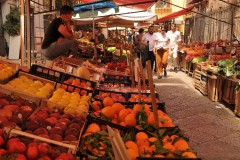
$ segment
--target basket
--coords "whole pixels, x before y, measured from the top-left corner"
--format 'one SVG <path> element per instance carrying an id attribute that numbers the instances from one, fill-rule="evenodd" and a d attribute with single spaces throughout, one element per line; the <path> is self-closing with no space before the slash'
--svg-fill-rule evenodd
<path id="1" fill-rule="evenodd" d="M 62 80 L 65 74 L 65 73 L 55 70 L 41 66 L 33 64 L 30 69 L 29 73 L 34 75 L 40 77 L 50 80 L 58 82 Z"/>

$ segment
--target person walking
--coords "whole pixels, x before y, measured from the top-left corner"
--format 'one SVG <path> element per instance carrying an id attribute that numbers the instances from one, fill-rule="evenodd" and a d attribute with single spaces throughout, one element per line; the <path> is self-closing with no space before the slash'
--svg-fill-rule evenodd
<path id="1" fill-rule="evenodd" d="M 144 29 L 142 28 L 140 28 L 138 32 L 140 33 L 136 36 L 135 47 L 134 45 L 134 50 L 137 54 L 137 57 L 140 59 L 141 54 L 143 50 L 143 46 L 144 47 L 142 43 L 141 45 L 142 38 L 144 34 Z"/>
<path id="2" fill-rule="evenodd" d="M 52 59 L 56 58 L 61 55 L 64 55 L 70 51 L 72 55 L 77 55 L 78 53 L 78 41 L 74 39 L 70 23 L 73 13 L 73 8 L 69 6 L 66 5 L 61 8 L 60 13 L 60 17 L 53 20 L 48 27 L 41 47 L 43 55 L 48 59 L 52 60 Z"/>
<path id="3" fill-rule="evenodd" d="M 173 71 L 177 72 L 177 57 L 178 45 L 181 41 L 181 36 L 179 31 L 177 31 L 176 24 L 174 23 L 172 24 L 171 25 L 171 30 L 167 32 L 167 36 L 169 40 L 169 63 L 170 71 L 171 71 L 175 70 Z"/>
<path id="4" fill-rule="evenodd" d="M 144 34 L 142 40 L 142 44 L 146 45 L 148 49 L 148 56 L 146 60 L 146 61 L 149 60 L 151 61 L 151 66 L 153 70 L 153 67 L 155 60 L 154 50 L 155 46 L 156 37 L 156 33 L 154 33 L 154 27 L 152 24 L 150 27 L 149 25 L 148 32 L 149 33 Z"/>
<path id="5" fill-rule="evenodd" d="M 166 34 L 164 26 L 162 26 L 159 28 L 159 32 L 156 33 L 156 46 L 155 51 L 156 61 L 157 69 L 158 79 L 161 79 L 162 77 L 163 69 L 164 71 L 164 77 L 167 77 L 167 72 L 168 58 L 168 38 Z"/>

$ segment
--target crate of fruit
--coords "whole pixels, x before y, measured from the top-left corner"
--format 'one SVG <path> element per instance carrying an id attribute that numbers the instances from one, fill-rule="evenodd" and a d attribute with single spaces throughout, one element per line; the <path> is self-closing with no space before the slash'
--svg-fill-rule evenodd
<path id="1" fill-rule="evenodd" d="M 40 77 L 50 80 L 55 81 L 57 82 L 62 80 L 64 77 L 65 73 L 55 70 L 42 66 L 33 64 L 30 69 L 29 73 L 34 75 Z"/>
<path id="2" fill-rule="evenodd" d="M 4 83 L 4 81 L 5 81 L 12 76 L 17 72 L 19 68 L 19 64 L 13 63 L 8 62 L 3 60 L 0 60 L 0 83 Z"/>
<path id="3" fill-rule="evenodd" d="M 31 97 L 27 95 L 21 94 L 19 94 L 15 95 L 15 94 L 8 90 L 6 90 L 2 88 L 0 88 L 0 128 L 7 127 L 15 128 L 19 128 L 24 124 L 25 124 L 27 120 L 34 111 L 36 110 L 40 103 L 41 98 Z"/>
<path id="4" fill-rule="evenodd" d="M 66 76 L 62 77 L 61 82 L 62 82 L 76 86 L 88 89 L 89 90 L 94 90 L 96 87 L 96 83 L 97 82 L 93 81 L 87 79 L 81 78 L 70 74 L 66 74 L 64 75 Z"/>
<path id="5" fill-rule="evenodd" d="M 78 156 L 83 160 L 89 159 L 110 160 L 114 158 L 115 157 L 112 146 L 107 128 L 107 125 L 111 127 L 112 127 L 113 130 L 118 130 L 120 134 L 122 139 L 124 142 L 130 140 L 132 140 L 132 134 L 133 132 L 127 128 L 115 125 L 114 124 L 99 120 L 88 116 L 87 120 L 84 126 L 82 134 L 79 145 L 79 149 L 77 153 L 77 157 Z"/>
<path id="6" fill-rule="evenodd" d="M 48 98 L 52 93 L 53 92 L 56 85 L 56 82 L 52 81 L 39 77 L 35 76 L 23 71 L 19 71 L 6 82 L 4 83 L 6 84 L 1 85 L 2 88 L 6 88 L 12 91 L 12 92 L 21 93 L 26 93 L 30 95 L 42 98 Z"/>
<path id="7" fill-rule="evenodd" d="M 128 94 L 123 92 L 110 91 L 108 90 L 95 89 L 93 96 L 93 99 L 103 101 L 104 98 L 109 97 L 110 97 L 116 102 L 126 103 L 127 102 Z"/>
<path id="8" fill-rule="evenodd" d="M 74 108 L 70 107 L 64 108 L 57 107 L 51 108 L 52 106 L 49 105 L 49 101 L 45 100 L 43 100 L 40 108 L 34 112 L 22 128 L 25 131 L 34 134 L 34 135 L 61 142 L 67 144 L 71 144 L 77 146 L 79 141 L 80 135 L 81 130 L 86 119 L 87 113 L 79 108 Z"/>
<path id="9" fill-rule="evenodd" d="M 56 141 L 50 140 L 46 138 L 37 136 L 30 133 L 29 133 L 14 129 L 5 128 L 3 133 L 0 137 L 4 139 L 5 143 L 0 146 L 2 151 L 1 154 L 1 159 L 5 160 L 10 159 L 39 159 L 37 160 L 44 159 L 53 160 L 58 159 L 62 159 L 75 160 L 75 154 L 77 149 L 76 146 L 70 144 L 66 144 Z"/>
<path id="10" fill-rule="evenodd" d="M 127 100 L 129 104 L 135 104 L 141 102 L 149 104 L 153 103 L 152 102 L 151 94 L 150 92 L 146 93 L 148 92 L 142 92 L 140 96 L 139 93 L 133 92 L 129 92 L 128 95 Z M 156 101 L 157 105 L 159 103 L 161 103 L 160 100 L 159 94 L 157 93 L 155 93 L 156 97 Z"/>

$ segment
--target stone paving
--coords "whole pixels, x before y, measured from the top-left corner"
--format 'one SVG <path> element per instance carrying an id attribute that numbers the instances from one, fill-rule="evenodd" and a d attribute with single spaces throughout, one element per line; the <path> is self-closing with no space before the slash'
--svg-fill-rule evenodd
<path id="1" fill-rule="evenodd" d="M 188 136 L 190 140 L 190 146 L 198 153 L 198 157 L 202 158 L 202 160 L 240 160 L 240 118 L 238 118 L 234 115 L 233 111 L 221 103 L 213 102 L 206 97 L 202 95 L 199 91 L 194 88 L 192 78 L 185 73 L 181 71 L 177 72 L 179 73 L 168 72 L 168 78 L 157 79 L 154 75 L 154 80 L 156 87 L 156 89 L 160 96 L 161 101 L 166 102 L 166 110 L 167 112 L 173 120 L 175 124 L 179 126 L 186 136 Z"/>

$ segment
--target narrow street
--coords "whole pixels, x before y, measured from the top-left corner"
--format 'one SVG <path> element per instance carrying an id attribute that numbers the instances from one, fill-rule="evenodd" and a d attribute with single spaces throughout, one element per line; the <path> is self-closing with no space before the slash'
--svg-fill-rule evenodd
<path id="1" fill-rule="evenodd" d="M 240 160 L 239 154 L 240 148 L 240 119 L 235 116 L 232 110 L 220 103 L 210 101 L 207 97 L 202 95 L 199 91 L 194 88 L 192 78 L 185 73 L 181 71 L 177 72 L 179 73 L 169 72 L 167 78 L 158 79 L 154 75 L 154 80 L 156 87 L 157 92 L 160 94 L 160 100 L 166 103 L 166 110 L 167 112 L 173 120 L 175 125 L 178 125 L 185 135 L 189 137 L 190 142 L 190 146 L 197 152 L 199 157 L 203 160 Z"/>

